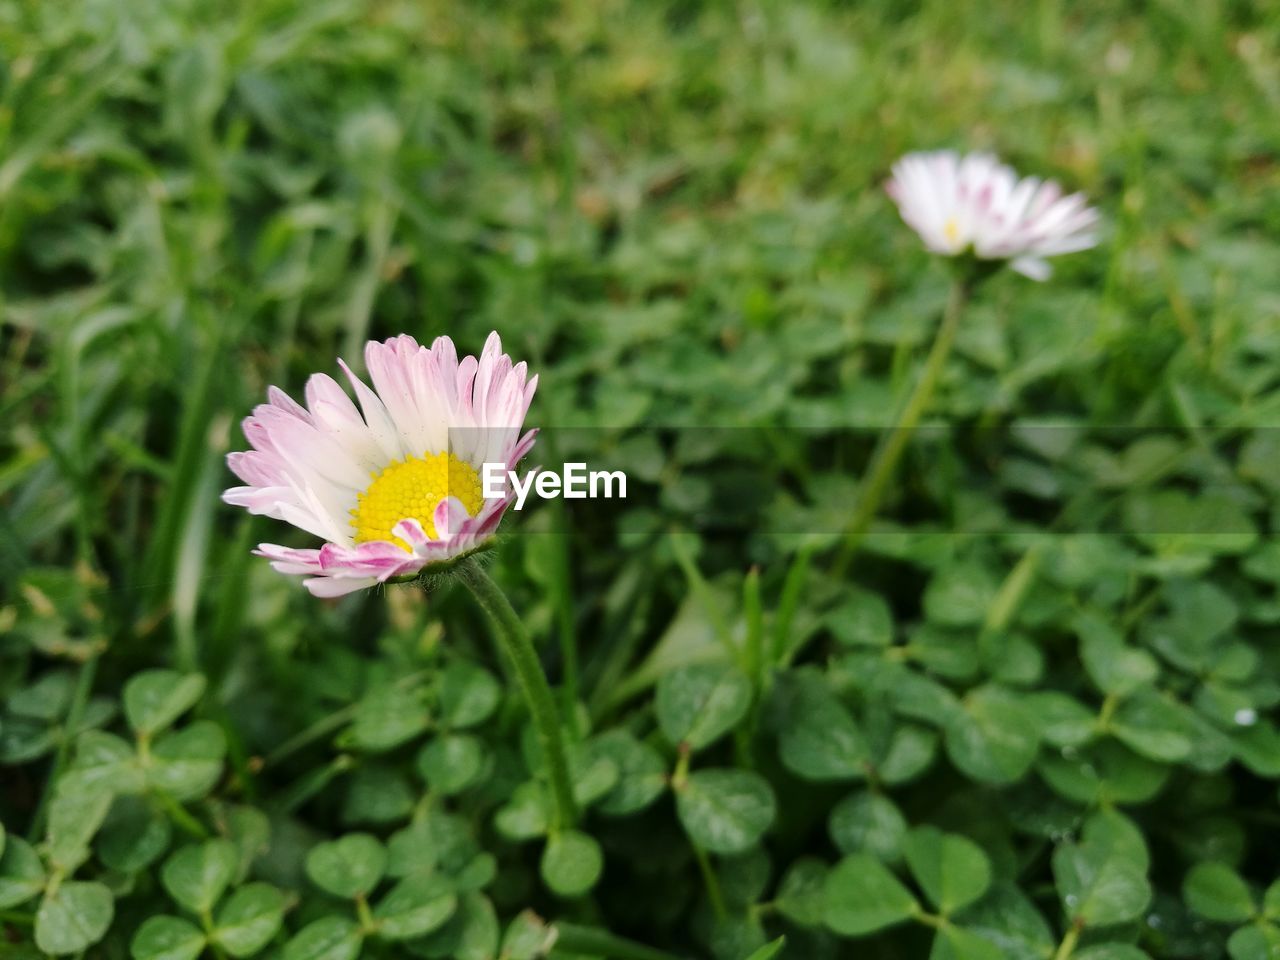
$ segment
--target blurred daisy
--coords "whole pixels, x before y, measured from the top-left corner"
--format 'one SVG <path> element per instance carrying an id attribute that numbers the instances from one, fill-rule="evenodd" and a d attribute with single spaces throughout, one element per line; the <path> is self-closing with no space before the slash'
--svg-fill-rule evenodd
<path id="1" fill-rule="evenodd" d="M 897 205 L 903 220 L 918 233 L 929 250 L 949 257 L 969 253 L 982 260 L 1009 261 L 1013 269 L 1035 280 L 1045 280 L 1052 272 L 1044 258 L 1086 249 L 1096 245 L 1098 214 L 1080 193 L 1065 196 L 1057 183 L 1032 177 L 1019 179 L 1015 171 L 988 154 L 972 154 L 962 157 L 952 151 L 911 153 L 896 162 L 886 190 Z"/>
<path id="2" fill-rule="evenodd" d="M 406 335 L 366 345 L 365 359 L 373 390 L 339 360 L 359 402 L 359 410 L 335 379 L 317 372 L 305 385 L 305 409 L 276 387 L 242 424 L 252 450 L 228 454 L 228 467 L 247 484 L 226 490 L 224 501 L 292 524 L 326 541 L 320 549 L 295 549 L 264 542 L 254 551 L 281 573 L 306 576 L 304 583 L 315 596 L 333 597 L 422 571 L 425 567 L 467 554 L 492 537 L 513 495 L 509 482 L 502 497 L 483 499 L 481 477 L 484 463 L 500 463 L 512 470 L 533 446 L 536 430 L 520 433 L 539 378 L 527 376 L 526 363 L 513 364 L 495 332 L 490 335 L 481 356 L 459 359 L 450 337 L 439 337 L 428 349 Z"/>

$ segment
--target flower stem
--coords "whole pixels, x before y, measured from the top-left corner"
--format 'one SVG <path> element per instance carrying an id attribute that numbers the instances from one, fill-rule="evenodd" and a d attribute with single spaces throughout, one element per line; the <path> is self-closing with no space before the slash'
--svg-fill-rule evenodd
<path id="1" fill-rule="evenodd" d="M 1054 955 L 1052 960 L 1068 960 L 1073 954 L 1081 933 L 1081 926 L 1078 921 L 1069 928 Z"/>
<path id="2" fill-rule="evenodd" d="M 957 277 L 952 284 L 943 317 L 919 379 L 892 426 L 881 438 L 862 484 L 853 515 L 843 531 L 843 543 L 832 572 L 837 579 L 843 577 L 867 530 L 875 517 L 881 501 L 914 429 L 927 409 L 954 343 L 963 309 L 969 297 L 971 286 L 966 278 Z"/>
<path id="3" fill-rule="evenodd" d="M 554 698 L 529 634 L 504 593 L 474 557 L 459 564 L 459 576 L 495 625 L 498 638 L 510 658 L 527 701 L 542 751 L 551 785 L 552 805 L 552 833 L 571 827 L 576 819 L 575 806 L 562 739 L 560 721 Z"/>

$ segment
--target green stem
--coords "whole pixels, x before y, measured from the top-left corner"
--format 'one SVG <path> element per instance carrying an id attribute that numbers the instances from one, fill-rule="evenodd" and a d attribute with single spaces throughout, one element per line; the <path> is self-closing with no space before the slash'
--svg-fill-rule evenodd
<path id="1" fill-rule="evenodd" d="M 808 544 L 799 549 L 787 572 L 774 621 L 774 633 L 771 656 L 771 666 L 783 667 L 798 650 L 798 646 L 791 639 L 791 628 L 802 597 L 813 550 Z"/>
<path id="2" fill-rule="evenodd" d="M 177 801 L 165 792 L 160 790 L 155 790 L 152 795 L 174 823 L 190 835 L 202 839 L 207 839 L 210 835 L 209 829 Z"/>
<path id="3" fill-rule="evenodd" d="M 458 574 L 494 624 L 498 638 L 511 660 L 526 699 L 541 747 L 550 782 L 553 806 L 551 827 L 553 833 L 572 826 L 576 818 L 575 806 L 563 744 L 559 717 L 554 698 L 529 634 L 504 593 L 474 557 L 459 564 Z"/>
<path id="4" fill-rule="evenodd" d="M 356 766 L 354 758 L 347 754 L 340 754 L 325 766 L 310 771 L 289 787 L 282 791 L 277 801 L 278 808 L 287 813 L 292 812 L 305 804 L 336 778 Z"/>
<path id="5" fill-rule="evenodd" d="M 727 910 L 719 882 L 706 851 L 702 846 L 691 840 L 690 843 L 707 891 L 708 898 L 717 921 L 724 922 L 728 916 Z"/>
<path id="6" fill-rule="evenodd" d="M 970 282 L 958 276 L 953 282 L 943 317 L 920 377 L 891 428 L 881 438 L 861 487 L 853 516 L 843 532 L 843 544 L 832 572 L 837 579 L 843 577 L 867 530 L 874 519 L 882 499 L 914 429 L 927 409 L 954 343 L 961 315 L 970 293 Z"/>
<path id="7" fill-rule="evenodd" d="M 357 896 L 355 902 L 361 933 L 367 936 L 373 935 L 377 930 L 378 924 L 371 911 L 366 897 L 362 894 Z"/>
<path id="8" fill-rule="evenodd" d="M 1073 954 L 1081 933 L 1081 926 L 1077 921 L 1068 930 L 1057 950 L 1053 956 L 1053 960 L 1068 960 Z"/>

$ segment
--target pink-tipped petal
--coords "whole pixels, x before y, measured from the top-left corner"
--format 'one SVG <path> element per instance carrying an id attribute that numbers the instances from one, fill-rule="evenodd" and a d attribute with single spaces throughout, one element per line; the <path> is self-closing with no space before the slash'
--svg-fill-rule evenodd
<path id="1" fill-rule="evenodd" d="M 1036 279 L 1044 279 L 1050 272 L 1043 259 L 1096 246 L 1097 214 L 1080 194 L 1064 196 L 1059 184 L 1032 177 L 1019 179 L 1014 170 L 988 154 L 971 154 L 961 158 L 951 150 L 907 155 L 895 163 L 886 191 L 898 208 L 903 220 L 917 232 L 928 250 L 951 257 L 969 252 L 982 259 L 1009 261 L 1014 270 Z"/>
<path id="2" fill-rule="evenodd" d="M 487 338 L 481 355 L 459 358 L 451 339 L 440 336 L 427 349 L 407 334 L 367 345 L 364 354 L 372 388 L 338 360 L 358 403 L 331 376 L 315 373 L 305 385 L 305 408 L 275 387 L 242 426 L 252 449 L 228 454 L 227 465 L 244 484 L 224 491 L 225 502 L 299 527 L 323 541 L 318 549 L 299 549 L 264 543 L 255 551 L 283 574 L 305 577 L 305 587 L 317 597 L 336 597 L 421 571 L 424 566 L 448 560 L 476 548 L 493 535 L 514 494 L 507 483 L 502 496 L 485 500 L 474 517 L 458 497 L 444 498 L 429 517 L 404 517 L 388 532 L 392 539 L 356 543 L 352 517 L 362 495 L 392 463 L 448 452 L 464 460 L 479 474 L 485 462 L 516 466 L 533 446 L 537 430 L 521 431 L 539 379 L 504 353 L 496 331 Z"/>

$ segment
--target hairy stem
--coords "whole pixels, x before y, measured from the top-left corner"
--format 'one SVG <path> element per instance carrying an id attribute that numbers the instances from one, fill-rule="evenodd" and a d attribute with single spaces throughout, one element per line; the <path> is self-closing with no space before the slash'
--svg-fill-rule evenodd
<path id="1" fill-rule="evenodd" d="M 498 638 L 510 659 L 528 704 L 545 762 L 552 795 L 551 827 L 553 832 L 571 827 L 575 823 L 576 813 L 556 703 L 528 631 L 503 592 L 474 557 L 460 564 L 458 574 L 494 624 Z"/>
<path id="2" fill-rule="evenodd" d="M 860 488 L 854 512 L 843 532 L 843 544 L 832 572 L 838 578 L 844 575 L 866 532 L 875 517 L 883 497 L 914 430 L 928 407 L 953 346 L 961 314 L 970 294 L 970 283 L 959 277 L 953 281 L 942 320 L 920 376 L 893 425 L 881 438 Z"/>

